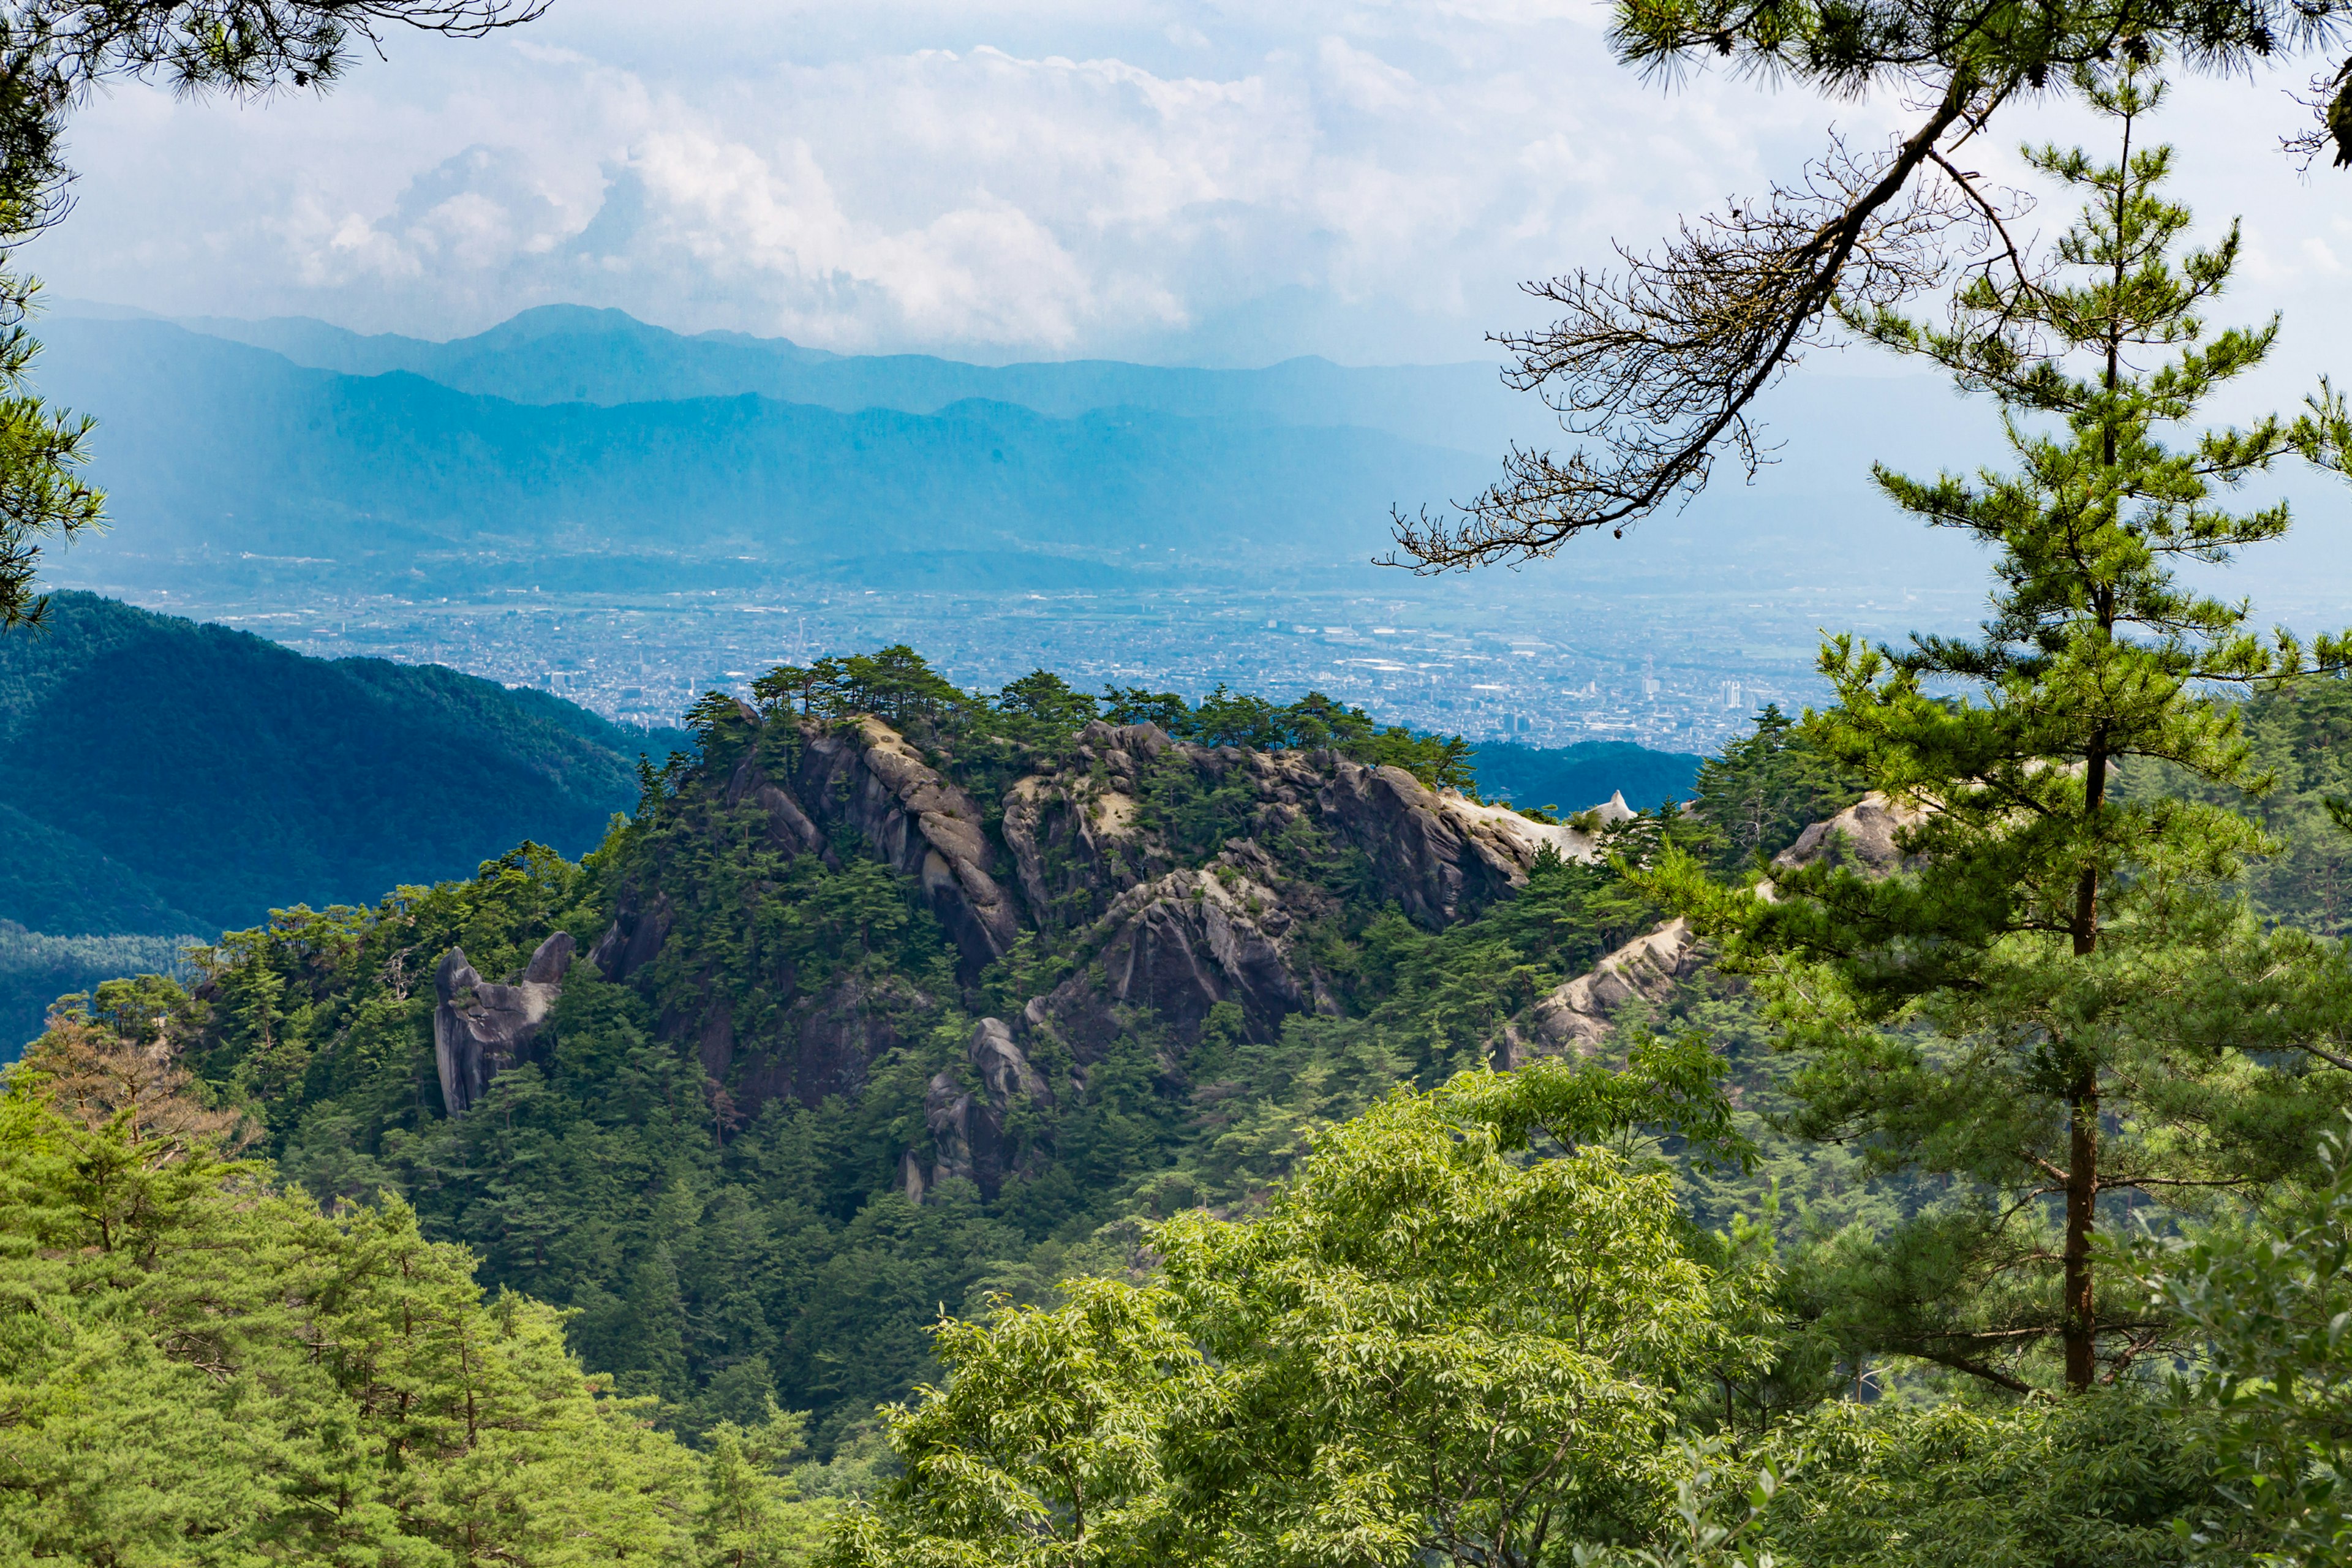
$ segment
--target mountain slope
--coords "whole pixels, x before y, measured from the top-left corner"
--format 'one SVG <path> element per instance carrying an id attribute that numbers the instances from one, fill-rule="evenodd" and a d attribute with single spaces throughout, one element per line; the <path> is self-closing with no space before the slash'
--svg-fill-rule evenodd
<path id="1" fill-rule="evenodd" d="M 926 1372 L 924 1329 L 940 1307 L 1119 1261 L 1102 1226 L 1200 1200 L 1243 1201 L 1296 1156 L 1301 1124 L 1477 1058 L 1485 1034 L 1647 921 L 1640 906 L 1601 907 L 1611 879 L 1595 834 L 1530 821 L 1323 748 L 1264 751 L 1173 740 L 1152 724 L 1076 723 L 1080 705 L 964 704 L 940 719 L 753 714 L 717 701 L 698 710 L 704 748 L 583 866 L 521 854 L 416 899 L 237 936 L 180 1037 L 190 1068 L 268 1123 L 271 1153 L 313 1194 L 409 1194 L 430 1234 L 477 1245 L 486 1278 L 574 1309 L 572 1342 L 630 1392 L 660 1394 L 689 1426 L 779 1398 L 818 1412 L 823 1451 Z M 309 1064 L 297 1083 L 273 1065 L 288 1054 Z"/>
<path id="2" fill-rule="evenodd" d="M 852 414 L 751 395 L 622 405 L 530 405 L 461 392 L 406 373 L 361 378 L 301 368 L 276 354 L 149 321 L 64 320 L 45 326 L 44 389 L 66 405 L 101 415 L 94 467 L 109 490 L 115 532 L 74 554 L 74 564 L 140 554 L 232 561 L 244 553 L 331 559 L 341 574 L 406 582 L 422 552 L 743 557 L 797 573 L 816 563 L 950 549 L 1108 555 L 1181 542 L 1184 557 L 1216 561 L 1247 545 L 1261 561 L 1361 559 L 1381 545 L 1392 502 L 1469 488 L 1483 460 L 1363 428 L 1313 428 L 1106 409 L 1063 420 L 1009 404 L 963 401 L 926 415 L 877 408 Z"/>
<path id="3" fill-rule="evenodd" d="M 526 837 L 579 853 L 638 795 L 633 763 L 639 747 L 665 753 L 667 738 L 635 737 L 543 694 L 519 693 L 443 668 L 310 659 L 248 634 L 155 615 L 87 594 L 57 595 L 47 632 L 0 638 L 0 842 L 10 857 L 0 888 L 0 918 L 58 934 L 121 931 L 168 935 L 250 922 L 274 905 L 362 901 L 390 887 L 461 874 Z"/>
<path id="4" fill-rule="evenodd" d="M 1184 417 L 1246 419 L 1263 425 L 1362 426 L 1435 445 L 1486 451 L 1513 436 L 1533 436 L 1551 424 L 1541 405 L 1504 387 L 1493 364 L 1344 367 L 1318 358 L 1295 359 L 1260 369 L 1215 370 L 1095 361 L 980 365 L 915 354 L 845 356 L 734 332 L 676 333 L 614 310 L 557 305 L 533 309 L 476 336 L 442 343 L 389 334 L 363 335 L 303 317 L 252 321 L 198 317 L 182 322 L 191 330 L 273 351 L 298 364 L 362 376 L 407 371 L 457 389 L 530 404 L 580 402 L 604 405 L 751 395 L 849 413 L 877 407 L 926 415 L 972 399 L 1012 404 L 1062 419 L 1116 406 Z"/>

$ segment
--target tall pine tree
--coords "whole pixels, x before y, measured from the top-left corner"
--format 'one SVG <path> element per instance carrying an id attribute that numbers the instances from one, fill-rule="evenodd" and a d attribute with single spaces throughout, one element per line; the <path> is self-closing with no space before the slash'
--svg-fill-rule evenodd
<path id="1" fill-rule="evenodd" d="M 2236 227 L 2206 249 L 2187 245 L 2189 213 L 2160 194 L 2171 154 L 2144 136 L 2164 87 L 2146 70 L 2120 67 L 2076 82 L 2120 139 L 2115 163 L 2049 146 L 2025 152 L 2033 168 L 2082 197 L 2082 215 L 2044 259 L 2009 246 L 2002 231 L 1938 328 L 1885 311 L 1849 310 L 1848 325 L 1893 350 L 1930 359 L 2003 409 L 2014 468 L 1923 480 L 1878 468 L 1882 491 L 1928 526 L 1962 530 L 1994 555 L 1991 614 L 1976 638 L 1919 637 L 1901 650 L 1837 638 L 1822 658 L 1838 702 L 1805 721 L 1807 739 L 1909 812 L 1904 871 L 1878 879 L 1824 863 L 1782 874 L 1767 899 L 1707 889 L 1686 860 L 1660 880 L 1720 937 L 1731 963 L 1759 973 L 1787 1044 L 1802 1054 L 1794 1080 L 1801 1131 L 1858 1142 L 1885 1168 L 1921 1174 L 1919 1212 L 1890 1237 L 1843 1239 L 1815 1262 L 1833 1277 L 1820 1294 L 1853 1353 L 1908 1352 L 2021 1390 L 2042 1374 L 2035 1352 L 2056 1342 L 2064 1384 L 2077 1390 L 2167 1342 L 2168 1325 L 2097 1288 L 2095 1236 L 2124 1211 L 2243 1189 L 2294 1170 L 2352 1080 L 2281 1037 L 2278 1026 L 2336 957 L 2253 924 L 2232 886 L 2244 858 L 2273 847 L 2242 814 L 2183 799 L 2117 797 L 2117 770 L 2163 760 L 2215 784 L 2260 792 L 2229 693 L 2342 662 L 2339 643 L 2258 636 L 2246 612 L 2183 581 L 2287 530 L 2284 505 L 2233 512 L 2217 499 L 2297 451 L 2319 457 L 2326 419 L 2265 417 L 2241 430 L 2199 427 L 2197 411 L 2216 389 L 2263 363 L 2279 326 L 2209 331 L 2200 313 L 2226 285 L 2240 252 Z M 2231 982 L 2231 1005 L 2209 1006 L 2218 978 Z"/>

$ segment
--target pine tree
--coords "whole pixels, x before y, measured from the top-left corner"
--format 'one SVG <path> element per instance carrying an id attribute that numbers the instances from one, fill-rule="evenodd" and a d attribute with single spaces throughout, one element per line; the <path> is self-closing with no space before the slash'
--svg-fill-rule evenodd
<path id="1" fill-rule="evenodd" d="M 2335 959 L 2310 943 L 2258 929 L 2234 892 L 2242 860 L 2275 848 L 2247 816 L 2219 805 L 2116 791 L 2118 769 L 2168 763 L 2210 784 L 2261 792 L 2229 689 L 2266 686 L 2342 659 L 2338 642 L 2258 637 L 2246 611 L 2184 584 L 2184 565 L 2219 565 L 2287 530 L 2284 505 L 2231 512 L 2216 499 L 2295 452 L 2319 457 L 2325 419 L 2265 417 L 2241 430 L 2194 427 L 2199 405 L 2271 352 L 2279 323 L 2209 333 L 2200 312 L 2226 285 L 2240 252 L 2237 228 L 2206 249 L 2184 245 L 2189 213 L 2160 195 L 2171 153 L 2141 134 L 2165 89 L 2149 73 L 2128 67 L 2076 82 L 2122 142 L 2114 163 L 2052 147 L 2026 150 L 2032 167 L 2083 197 L 2082 216 L 2044 262 L 1999 242 L 1936 329 L 1884 310 L 1849 310 L 1848 324 L 1890 348 L 1930 359 L 2003 407 L 2014 470 L 1922 480 L 1878 468 L 1882 491 L 1930 526 L 1962 530 L 1994 553 L 1991 614 L 1976 639 L 1920 637 L 1900 650 L 1835 639 L 1821 660 L 1837 705 L 1805 720 L 1807 739 L 1912 813 L 1904 873 L 1874 880 L 1827 863 L 1781 875 L 1770 899 L 1702 889 L 1696 866 L 1680 860 L 1659 881 L 1721 936 L 1732 963 L 1760 974 L 1786 1043 L 1804 1053 L 1794 1083 L 1803 1132 L 1859 1142 L 1885 1167 L 1945 1178 L 1946 1197 L 1874 1243 L 1848 1237 L 1816 1259 L 1851 1349 L 1917 1354 L 2021 1390 L 2031 1380 L 2024 1352 L 2056 1340 L 2074 1390 L 2166 1342 L 2167 1324 L 2096 1289 L 2094 1237 L 2123 1210 L 2249 1188 L 2307 1159 L 2315 1121 L 2352 1086 L 2294 1044 L 2248 1019 L 2283 1016 Z M 2202 1005 L 2227 979 L 2231 1006 Z"/>

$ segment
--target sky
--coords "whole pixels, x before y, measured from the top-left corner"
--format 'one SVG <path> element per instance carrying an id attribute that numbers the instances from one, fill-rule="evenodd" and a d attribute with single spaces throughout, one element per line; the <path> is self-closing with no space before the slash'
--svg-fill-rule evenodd
<path id="1" fill-rule="evenodd" d="M 1883 99 L 1835 105 L 1704 75 L 1675 89 L 1642 79 L 1609 58 L 1601 7 L 1566 0 L 1288 0 L 1279 5 L 1195 0 L 557 0 L 543 20 L 480 43 L 395 33 L 333 90 L 243 106 L 118 85 L 79 113 L 70 138 L 78 208 L 23 256 L 56 295 L 184 315 L 310 315 L 358 329 L 452 338 L 551 301 L 613 306 L 679 331 L 731 330 L 848 353 L 925 351 L 984 361 L 1109 356 L 1174 363 L 1261 364 L 1307 352 L 1356 363 L 1494 360 L 1486 333 L 1542 320 L 1518 280 L 1606 262 L 1612 237 L 1641 246 L 1690 212 L 1794 175 L 1832 129 L 1866 144 L 1905 123 L 1904 105 Z M 2247 217 L 2246 309 L 2285 308 L 2302 342 L 2342 342 L 2352 235 L 2352 174 L 2299 174 L 2274 143 L 2301 124 L 2284 78 L 2189 84 L 2168 123 L 2185 138 L 2183 192 L 2205 211 Z M 2065 113 L 2016 118 L 2008 137 L 2067 134 Z M 1979 148 L 1980 165 L 1996 175 L 2016 165 L 2006 147 Z"/>

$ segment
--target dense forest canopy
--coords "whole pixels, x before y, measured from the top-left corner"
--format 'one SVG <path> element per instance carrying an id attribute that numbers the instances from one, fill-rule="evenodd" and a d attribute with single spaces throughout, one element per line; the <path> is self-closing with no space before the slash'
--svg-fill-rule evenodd
<path id="1" fill-rule="evenodd" d="M 1535 1563 L 1552 1541 L 1654 1544 L 1688 1507 L 1697 1533 L 1833 1553 L 1928 1507 L 1989 1510 L 2007 1521 L 1975 1562 L 2055 1562 L 2094 1529 L 2118 1563 L 2178 1560 L 2170 1521 L 2200 1508 L 2226 1521 L 2231 1451 L 2126 1397 L 2079 1411 L 1938 1405 L 1916 1419 L 1836 1396 L 1937 1384 L 1858 1339 L 1846 1286 L 1856 1240 L 1933 1207 L 1933 1193 L 1784 1131 L 1790 1085 L 1745 987 L 1702 966 L 1669 975 L 1616 1016 L 1617 1043 L 1586 1066 L 1514 1055 L 1541 1003 L 1662 919 L 1643 869 L 1681 854 L 1737 880 L 1861 798 L 1861 777 L 1778 710 L 1703 767 L 1686 804 L 1604 826 L 1590 860 L 1540 848 L 1515 885 L 1437 920 L 1407 913 L 1400 873 L 1328 817 L 1296 817 L 1256 863 L 1229 847 L 1270 804 L 1213 762 L 1281 741 L 1328 789 L 1349 752 L 1419 765 L 1434 783 L 1459 752 L 1321 700 L 1088 698 L 1043 671 L 975 699 L 897 648 L 763 679 L 761 710 L 714 695 L 695 714 L 701 754 L 644 773 L 637 810 L 582 863 L 526 845 L 464 881 L 404 889 L 373 906 L 289 911 L 196 952 L 194 983 L 115 982 L 66 1004 L 13 1084 L 28 1183 L 59 1180 L 50 1148 L 118 1137 L 196 1207 L 152 1224 L 201 1227 L 206 1203 L 298 1227 L 322 1204 L 321 1261 L 371 1227 L 443 1263 L 445 1286 L 568 1313 L 500 1329 L 595 1373 L 576 1412 L 514 1415 L 544 1500 L 637 1477 L 582 1520 L 635 1519 L 667 1561 L 802 1561 L 847 1496 L 881 1498 L 840 1537 L 844 1561 L 919 1561 L 941 1510 L 1053 1538 L 1072 1507 L 1005 1424 L 1079 1420 L 1115 1500 L 1082 1561 L 1158 1561 L 1298 1533 L 1349 1497 L 1391 1499 L 1359 1522 L 1403 1542 L 1430 1503 L 1398 1478 L 1467 1461 L 1432 1446 L 1466 1416 L 1362 1426 L 1363 1474 L 1311 1478 L 1279 1449 L 1297 1399 L 1351 1398 L 1313 1360 L 1331 1336 L 1304 1300 L 1226 1300 L 1224 1248 L 1266 1247 L 1306 1284 L 1334 1258 L 1320 1182 L 1342 1184 L 1367 1226 L 1462 1226 L 1454 1240 L 1348 1242 L 1430 1260 L 1421 1289 L 1486 1313 L 1572 1262 L 1509 1253 L 1579 1214 L 1616 1239 L 1659 1226 L 1650 1263 L 1613 1252 L 1618 1308 L 1664 1327 L 1669 1289 L 1688 1295 L 1687 1342 L 1627 1342 L 1609 1442 L 1510 1508 L 1473 1484 L 1454 1527 L 1474 1545 L 1508 1519 Z M 924 884 L 843 816 L 782 845 L 756 773 L 821 817 L 844 792 L 808 787 L 822 747 L 880 749 L 856 704 L 887 710 L 942 783 L 979 803 L 1004 858 L 1005 802 L 1111 776 L 1134 805 L 1133 866 L 1068 876 L 998 958 L 973 968 Z M 1093 985 L 1095 906 L 1165 884 L 1148 857 L 1217 869 L 1301 917 L 1286 949 L 1329 997 L 1270 1017 L 1240 988 L 1200 1011 L 1121 1003 L 1096 1038 L 1032 1005 Z M 2326 922 L 2346 849 L 2325 813 L 2343 682 L 2321 679 L 2257 699 L 2243 721 L 2283 783 L 2263 809 L 2305 832 L 2255 872 L 2266 915 L 2284 925 Z M 555 931 L 583 952 L 527 1050 L 462 1117 L 447 1115 L 435 1066 L 436 963 L 457 947 L 481 976 L 516 976 Z M 1560 1399 L 1602 1371 L 1534 1340 L 1479 1366 L 1423 1365 L 1431 1389 L 1489 1379 L 1493 1399 Z M 152 1151 L 100 1083 L 159 1065 L 183 1125 Z M 982 1017 L 1015 1019 L 1033 1089 L 989 1112 L 988 1064 L 969 1048 Z M 1407 1170 L 1444 1128 L 1493 1129 L 1439 1205 Z M 1136 1434 L 1176 1432 L 1241 1398 L 1265 1424 L 1137 1464 Z M 788 1086 L 752 1039 L 841 1057 L 851 1033 L 856 1081 Z M 606 938 L 650 894 L 670 907 L 664 951 L 634 971 Z M 382 1531 L 431 1536 L 430 1478 L 394 1488 L 376 1471 Z M 1190 732 L 1126 779 L 1106 714 Z M 251 1344 L 320 1333 L 257 1281 Z M 1059 1415 L 1034 1404 L 1076 1348 L 1106 1370 Z M 1846 1500 L 1802 1485 L 1800 1449 L 1876 1478 Z M 726 1489 L 762 1556 L 706 1558 Z M 2174 1271 L 2158 1281 L 2213 1314 L 2244 1310 L 2231 1285 Z M 1021 1478 L 961 1502 L 917 1483 L 993 1465 Z M 876 1407 L 951 1373 L 951 1394 L 886 1426 Z M 1236 1513 L 1217 1476 L 1294 1474 Z M 173 1244 L 153 1243 L 132 1289 L 172 1292 Z M 722 994 L 738 1056 L 713 1074 L 707 1026 Z M 231 1542 L 245 1525 L 183 1510 L 170 1527 Z M 1792 1479 L 1757 1510 L 1731 1502 L 1762 1468 Z M 1219 1326 L 1234 1313 L 1305 1313 L 1292 1328 Z M 1366 1327 L 1363 1354 L 1397 1354 L 1394 1323 Z M 49 1288 L 103 1316 L 105 1302 L 63 1274 Z M 2045 1508 L 2026 1475 L 2082 1482 Z M 1590 1144 L 1583 1170 L 1527 1157 Z M 240 1447 L 201 1460 L 231 1470 L 265 1463 Z M 979 1115 L 941 1118 L 941 1079 Z M 528 1561 L 563 1561 L 554 1542 L 515 1548 Z M 969 1325 L 933 1336 L 941 1306 Z"/>

